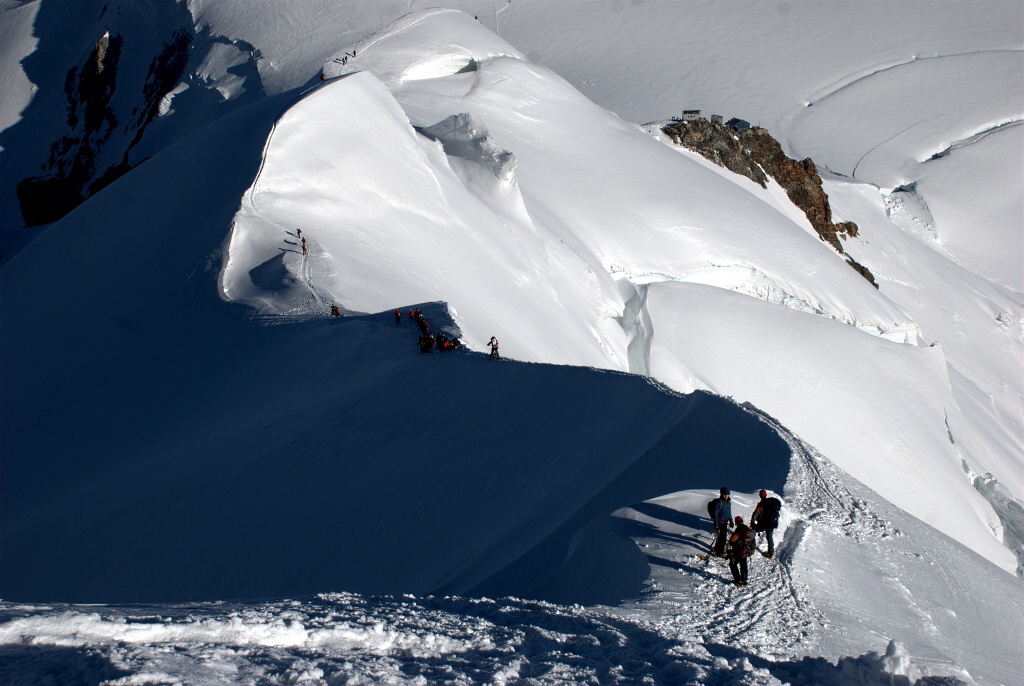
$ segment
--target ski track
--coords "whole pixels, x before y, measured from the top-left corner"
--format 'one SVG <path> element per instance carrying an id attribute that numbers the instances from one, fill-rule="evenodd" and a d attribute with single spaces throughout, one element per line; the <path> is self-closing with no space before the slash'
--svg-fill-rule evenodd
<path id="1" fill-rule="evenodd" d="M 694 584 L 690 595 L 677 591 L 652 591 L 634 607 L 642 614 L 663 617 L 653 622 L 653 628 L 661 635 L 700 637 L 703 643 L 742 647 L 761 657 L 770 658 L 792 657 L 810 648 L 809 640 L 820 619 L 813 610 L 807 611 L 799 600 L 788 572 L 788 563 L 782 560 L 781 555 L 773 562 L 760 557 L 750 560 L 749 586 L 745 588 L 734 587 L 727 561 L 713 558 L 707 563 L 694 557 L 680 563 L 679 575 L 690 577 Z"/>
<path id="2" fill-rule="evenodd" d="M 900 532 L 872 511 L 871 506 L 844 486 L 844 474 L 816 451 L 766 415 L 749 406 L 750 410 L 780 433 L 791 447 L 793 457 L 787 486 L 782 526 L 776 531 L 776 557 L 771 561 L 756 553 L 749 561 L 749 587 L 734 587 L 727 561 L 711 557 L 706 563 L 681 545 L 666 545 L 664 539 L 634 538 L 643 551 L 667 556 L 675 571 L 652 574 L 639 601 L 607 610 L 649 624 L 654 632 L 664 636 L 697 637 L 706 645 L 734 646 L 772 661 L 812 654 L 826 622 L 823 613 L 807 598 L 806 587 L 794 580 L 793 569 L 804 537 L 812 528 L 825 528 L 834 533 L 860 541 L 900 536 Z M 764 535 L 758 535 L 758 550 L 765 549 Z M 705 546 L 710 542 L 702 539 L 698 545 Z"/>
<path id="3" fill-rule="evenodd" d="M 404 17 L 398 20 L 394 28 L 373 34 L 359 42 L 355 46 L 356 54 L 362 54 L 379 43 L 392 37 L 400 34 L 431 18 L 440 14 L 453 13 L 458 11 L 448 8 L 432 8 L 421 12 L 417 18 L 411 21 Z M 338 64 L 343 64 L 342 58 L 336 54 L 329 59 Z"/>
<path id="4" fill-rule="evenodd" d="M 299 272 L 300 278 L 308 290 L 309 295 L 305 306 L 308 312 L 312 314 L 322 313 L 329 310 L 330 303 L 325 298 L 321 296 L 314 284 L 312 276 L 312 272 L 311 259 L 313 255 L 313 245 L 311 241 L 307 241 L 309 254 L 299 256 Z"/>

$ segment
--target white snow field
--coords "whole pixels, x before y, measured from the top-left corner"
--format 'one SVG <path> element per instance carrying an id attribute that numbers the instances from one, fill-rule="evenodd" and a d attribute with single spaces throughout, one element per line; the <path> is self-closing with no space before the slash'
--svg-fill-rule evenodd
<path id="1" fill-rule="evenodd" d="M 1015 2 L 955 3 L 672 2 L 394 1 L 145 0 L 64 4 L 0 2 L 0 670 L 0 683 L 299 683 L 1018 684 L 1024 669 L 1024 417 L 1024 297 L 1022 244 L 1024 7 Z M 670 143 L 654 123 L 695 107 L 765 125 L 793 157 L 814 157 L 837 220 L 860 226 L 843 247 L 879 281 L 877 290 L 817 235 L 775 182 L 766 190 Z M 725 563 L 698 559 L 710 543 L 705 505 L 723 483 L 734 489 L 734 514 L 749 515 L 763 487 L 785 500 L 775 559 L 751 558 L 751 587 L 735 588 Z M 57 173 L 81 180 L 84 202 L 56 223 L 22 229 L 21 179 Z M 466 345 L 456 352 L 419 354 L 415 323 L 390 311 L 415 309 Z M 493 334 L 510 360 L 488 361 L 482 353 Z"/>

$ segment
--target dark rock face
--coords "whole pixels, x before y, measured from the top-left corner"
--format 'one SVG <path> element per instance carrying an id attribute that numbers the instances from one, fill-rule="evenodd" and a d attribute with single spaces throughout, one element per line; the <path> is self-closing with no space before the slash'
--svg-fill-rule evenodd
<path id="1" fill-rule="evenodd" d="M 192 37 L 188 31 L 178 30 L 169 37 L 160 53 L 151 60 L 142 90 L 132 97 L 135 105 L 126 121 L 119 121 L 111 103 L 119 85 L 119 68 L 125 44 L 124 37 L 107 34 L 100 38 L 82 62 L 68 70 L 64 82 L 66 121 L 65 133 L 51 142 L 48 158 L 42 166 L 43 175 L 25 178 L 17 184 L 17 194 L 25 226 L 36 226 L 58 220 L 91 195 L 131 170 L 129 155 L 158 113 L 161 100 L 177 83 L 186 69 Z"/>
<path id="2" fill-rule="evenodd" d="M 673 141 L 734 172 L 749 178 L 763 187 L 767 185 L 766 173 L 776 180 L 794 204 L 802 210 L 821 239 L 830 244 L 859 273 L 878 289 L 878 285 L 869 270 L 846 255 L 840 239 L 857 235 L 858 228 L 854 222 L 833 223 L 830 204 L 813 161 L 809 157 L 799 162 L 786 156 L 779 143 L 764 129 L 756 127 L 735 131 L 724 125 L 700 119 L 692 122 L 680 122 L 663 130 Z"/>
<path id="3" fill-rule="evenodd" d="M 48 177 L 32 177 L 24 179 L 17 186 L 16 191 L 26 226 L 38 226 L 56 221 L 85 201 L 78 187 L 66 177 L 56 176 Z"/>
<path id="4" fill-rule="evenodd" d="M 763 187 L 767 185 L 767 177 L 764 172 L 752 158 L 750 152 L 745 149 L 737 135 L 726 126 L 710 122 L 704 119 L 698 119 L 690 122 L 682 122 L 663 130 L 674 142 L 700 154 L 704 157 L 729 170 L 749 178 Z"/>
<path id="5" fill-rule="evenodd" d="M 136 131 L 130 147 L 137 144 L 148 126 L 158 114 L 160 103 L 163 97 L 172 90 L 181 78 L 188 64 L 189 50 L 194 37 L 184 30 L 177 30 L 150 64 L 143 90 L 141 102 L 133 112 L 133 116 L 128 128 Z"/>
<path id="6" fill-rule="evenodd" d="M 791 201 L 804 212 L 819 236 L 842 254 L 844 252 L 838 236 L 844 233 L 852 227 L 852 235 L 856 235 L 856 225 L 849 222 L 841 226 L 833 223 L 829 200 L 822 188 L 822 181 L 810 157 L 798 162 L 785 155 L 779 144 L 764 128 L 752 128 L 741 131 L 737 134 L 741 143 L 753 159 L 785 189 Z"/>

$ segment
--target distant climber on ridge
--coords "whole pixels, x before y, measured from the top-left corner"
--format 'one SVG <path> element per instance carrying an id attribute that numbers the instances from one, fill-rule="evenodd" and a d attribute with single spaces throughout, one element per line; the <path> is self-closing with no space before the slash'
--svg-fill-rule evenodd
<path id="1" fill-rule="evenodd" d="M 402 315 L 400 309 L 396 308 L 394 311 L 394 316 L 396 324 L 401 324 L 402 320 Z"/>
<path id="2" fill-rule="evenodd" d="M 759 491 L 760 499 L 751 516 L 751 527 L 754 531 L 765 533 L 768 547 L 765 556 L 769 558 L 774 558 L 774 543 L 773 536 L 774 530 L 778 527 L 781 508 L 781 501 L 775 497 L 768 497 L 767 491 L 763 489 Z"/>
<path id="3" fill-rule="evenodd" d="M 338 305 L 332 303 L 330 307 L 332 317 L 341 317 L 341 311 Z"/>
<path id="4" fill-rule="evenodd" d="M 490 350 L 490 354 L 488 359 L 499 359 L 499 345 L 498 341 L 496 337 L 492 336 L 489 342 Z"/>
<path id="5" fill-rule="evenodd" d="M 301 238 L 302 255 L 307 255 L 308 253 L 308 248 L 307 243 L 305 238 Z"/>

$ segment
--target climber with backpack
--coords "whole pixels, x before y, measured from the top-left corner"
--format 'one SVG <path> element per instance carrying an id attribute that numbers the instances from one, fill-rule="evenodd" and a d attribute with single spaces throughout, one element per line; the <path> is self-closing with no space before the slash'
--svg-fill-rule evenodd
<path id="1" fill-rule="evenodd" d="M 735 517 L 736 529 L 729 539 L 730 549 L 729 563 L 735 586 L 746 586 L 748 577 L 748 564 L 747 560 L 756 548 L 756 538 L 752 530 L 745 524 L 741 516 Z"/>
<path id="2" fill-rule="evenodd" d="M 778 527 L 781 508 L 781 501 L 775 497 L 769 497 L 766 490 L 762 489 L 759 493 L 760 499 L 751 516 L 751 528 L 756 532 L 764 532 L 767 540 L 767 553 L 763 554 L 768 558 L 774 558 L 774 543 L 773 536 L 774 530 Z"/>
<path id="3" fill-rule="evenodd" d="M 499 359 L 499 345 L 498 341 L 496 337 L 492 336 L 489 342 L 490 350 L 490 354 L 488 359 Z"/>
<path id="4" fill-rule="evenodd" d="M 720 497 L 708 502 L 708 510 L 715 534 L 710 554 L 720 557 L 724 556 L 726 542 L 728 538 L 728 530 L 732 525 L 731 502 L 730 490 L 723 486 L 720 490 Z"/>

